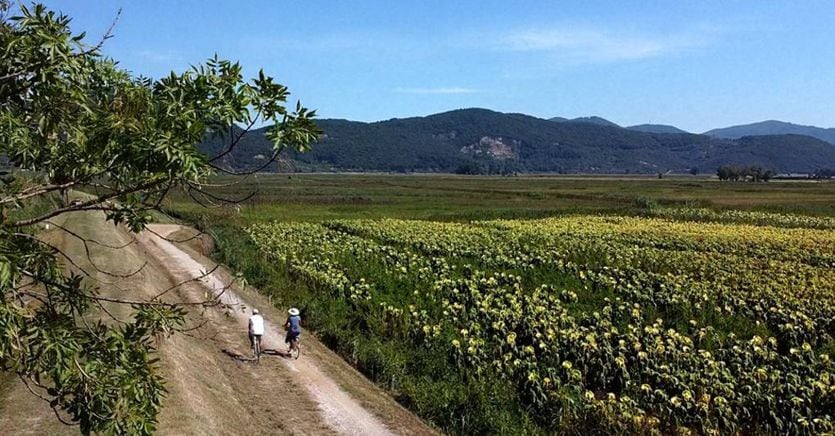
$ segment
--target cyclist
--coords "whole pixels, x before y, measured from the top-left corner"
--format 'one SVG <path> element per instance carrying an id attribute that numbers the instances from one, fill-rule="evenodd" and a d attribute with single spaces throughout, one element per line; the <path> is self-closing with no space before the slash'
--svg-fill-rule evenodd
<path id="1" fill-rule="evenodd" d="M 285 339 L 285 343 L 288 344 L 288 352 L 292 347 L 292 341 L 298 339 L 301 333 L 301 322 L 300 311 L 296 308 L 292 308 L 287 311 L 289 315 L 284 325 L 287 330 L 286 338 Z"/>
<path id="2" fill-rule="evenodd" d="M 259 314 L 259 310 L 253 307 L 252 311 L 252 315 L 249 319 L 248 327 L 248 331 L 251 347 L 254 352 L 255 348 L 255 343 L 256 337 L 260 341 L 262 336 L 264 333 L 264 321 L 261 315 Z"/>

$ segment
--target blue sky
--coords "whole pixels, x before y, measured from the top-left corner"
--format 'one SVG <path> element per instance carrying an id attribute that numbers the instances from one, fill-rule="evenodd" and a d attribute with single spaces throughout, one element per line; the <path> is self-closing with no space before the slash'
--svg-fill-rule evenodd
<path id="1" fill-rule="evenodd" d="M 519 112 L 541 117 L 599 115 L 623 125 L 663 122 L 697 133 L 715 127 L 772 119 L 829 127 L 835 125 L 835 2 L 823 0 L 627 1 L 364 1 L 95 1 L 69 0 L 45 2 L 72 17 L 75 31 L 87 30 L 91 40 L 105 31 L 120 7 L 123 12 L 104 51 L 134 73 L 155 77 L 196 64 L 215 54 L 241 62 L 250 76 L 263 67 L 306 105 L 317 109 L 321 117 L 371 121 L 428 114 L 465 107 L 482 107 L 505 112 Z"/>

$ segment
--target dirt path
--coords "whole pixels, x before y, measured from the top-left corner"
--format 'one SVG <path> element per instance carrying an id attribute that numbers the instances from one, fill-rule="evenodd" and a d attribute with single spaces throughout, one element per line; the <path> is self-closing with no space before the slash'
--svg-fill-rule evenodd
<path id="1" fill-rule="evenodd" d="M 246 327 L 247 313 L 228 312 L 218 307 L 206 308 L 195 306 L 187 315 L 188 326 L 203 325 L 189 334 L 180 333 L 160 342 L 158 353 L 168 392 L 158 419 L 157 433 L 165 435 L 244 434 L 334 435 L 339 434 L 437 434 L 310 335 L 303 336 L 303 355 L 297 362 L 269 355 L 258 365 L 232 358 L 229 354 L 249 355 Z M 216 265 L 186 244 L 173 244 L 147 232 L 138 236 L 104 221 L 104 216 L 98 211 L 63 215 L 59 222 L 79 235 L 113 246 L 126 246 L 117 250 L 96 246 L 88 259 L 82 241 L 54 228 L 43 236 L 70 255 L 90 274 L 89 281 L 105 297 L 148 298 L 173 287 L 164 298 L 171 302 L 201 302 L 209 294 L 229 283 L 230 275 L 221 268 L 201 282 L 191 282 L 175 286 Z M 0 434 L 78 434 L 78 428 L 60 424 L 47 404 L 28 392 L 23 384 L 10 375 L 0 373 Z M 234 288 L 234 292 L 224 295 L 225 303 L 256 304 L 269 320 L 283 321 L 284 312 L 274 307 L 266 297 L 255 290 Z M 283 349 L 283 332 L 274 324 L 268 324 L 265 348 Z M 122 274 L 139 270 L 137 274 L 111 285 L 113 278 L 102 274 L 99 270 Z M 127 319 L 130 315 L 129 308 L 113 305 L 107 309 L 118 318 Z M 154 226 L 153 230 L 161 234 L 184 231 L 180 226 Z M 103 314 L 90 313 L 95 318 Z"/>
<path id="2" fill-rule="evenodd" d="M 358 435 L 384 435 L 393 434 L 381 421 L 347 393 L 332 379 L 320 369 L 312 359 L 306 356 L 298 360 L 279 358 L 293 373 L 293 379 L 302 385 L 319 406 L 322 417 L 329 427 L 341 434 Z M 220 295 L 222 303 L 243 309 L 230 312 L 237 320 L 242 332 L 246 330 L 250 310 L 242 310 L 253 306 L 244 300 L 216 273 L 206 275 L 207 268 L 184 251 L 158 235 L 165 237 L 179 230 L 180 226 L 168 225 L 157 225 L 150 228 L 157 234 L 144 233 L 140 239 L 141 243 L 151 255 L 162 261 L 175 275 L 185 278 L 200 278 L 200 282 L 214 295 Z M 282 328 L 269 321 L 265 321 L 264 349 L 283 350 L 287 347 L 283 342 L 284 333 Z"/>

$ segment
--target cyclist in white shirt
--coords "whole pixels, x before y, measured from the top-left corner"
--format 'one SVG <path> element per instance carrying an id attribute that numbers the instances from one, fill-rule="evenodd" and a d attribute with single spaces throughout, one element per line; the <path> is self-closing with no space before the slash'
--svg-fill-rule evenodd
<path id="1" fill-rule="evenodd" d="M 248 327 L 248 331 L 251 347 L 254 351 L 256 336 L 260 342 L 261 337 L 264 333 L 264 321 L 262 317 L 259 313 L 258 309 L 252 308 L 252 315 L 249 319 Z"/>

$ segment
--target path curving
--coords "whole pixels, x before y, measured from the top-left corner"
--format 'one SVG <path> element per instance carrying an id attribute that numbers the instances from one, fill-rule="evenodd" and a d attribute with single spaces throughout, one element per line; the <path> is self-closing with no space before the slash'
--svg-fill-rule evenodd
<path id="1" fill-rule="evenodd" d="M 394 433 L 373 414 L 367 410 L 355 399 L 345 391 L 317 365 L 315 361 L 304 354 L 300 360 L 280 359 L 294 375 L 293 379 L 303 386 L 318 405 L 320 413 L 325 423 L 337 433 L 348 435 L 389 435 Z M 197 279 L 206 291 L 219 295 L 222 303 L 238 307 L 250 307 L 216 272 L 206 275 L 207 268 L 187 253 L 165 238 L 182 228 L 175 225 L 150 225 L 151 232 L 144 232 L 138 239 L 149 255 L 153 256 L 175 276 L 184 280 Z M 277 324 L 266 321 L 263 341 L 265 349 L 284 350 L 287 346 L 283 343 L 284 331 Z M 248 320 L 248 311 L 234 310 L 229 313 L 235 317 L 242 331 L 246 331 Z"/>

